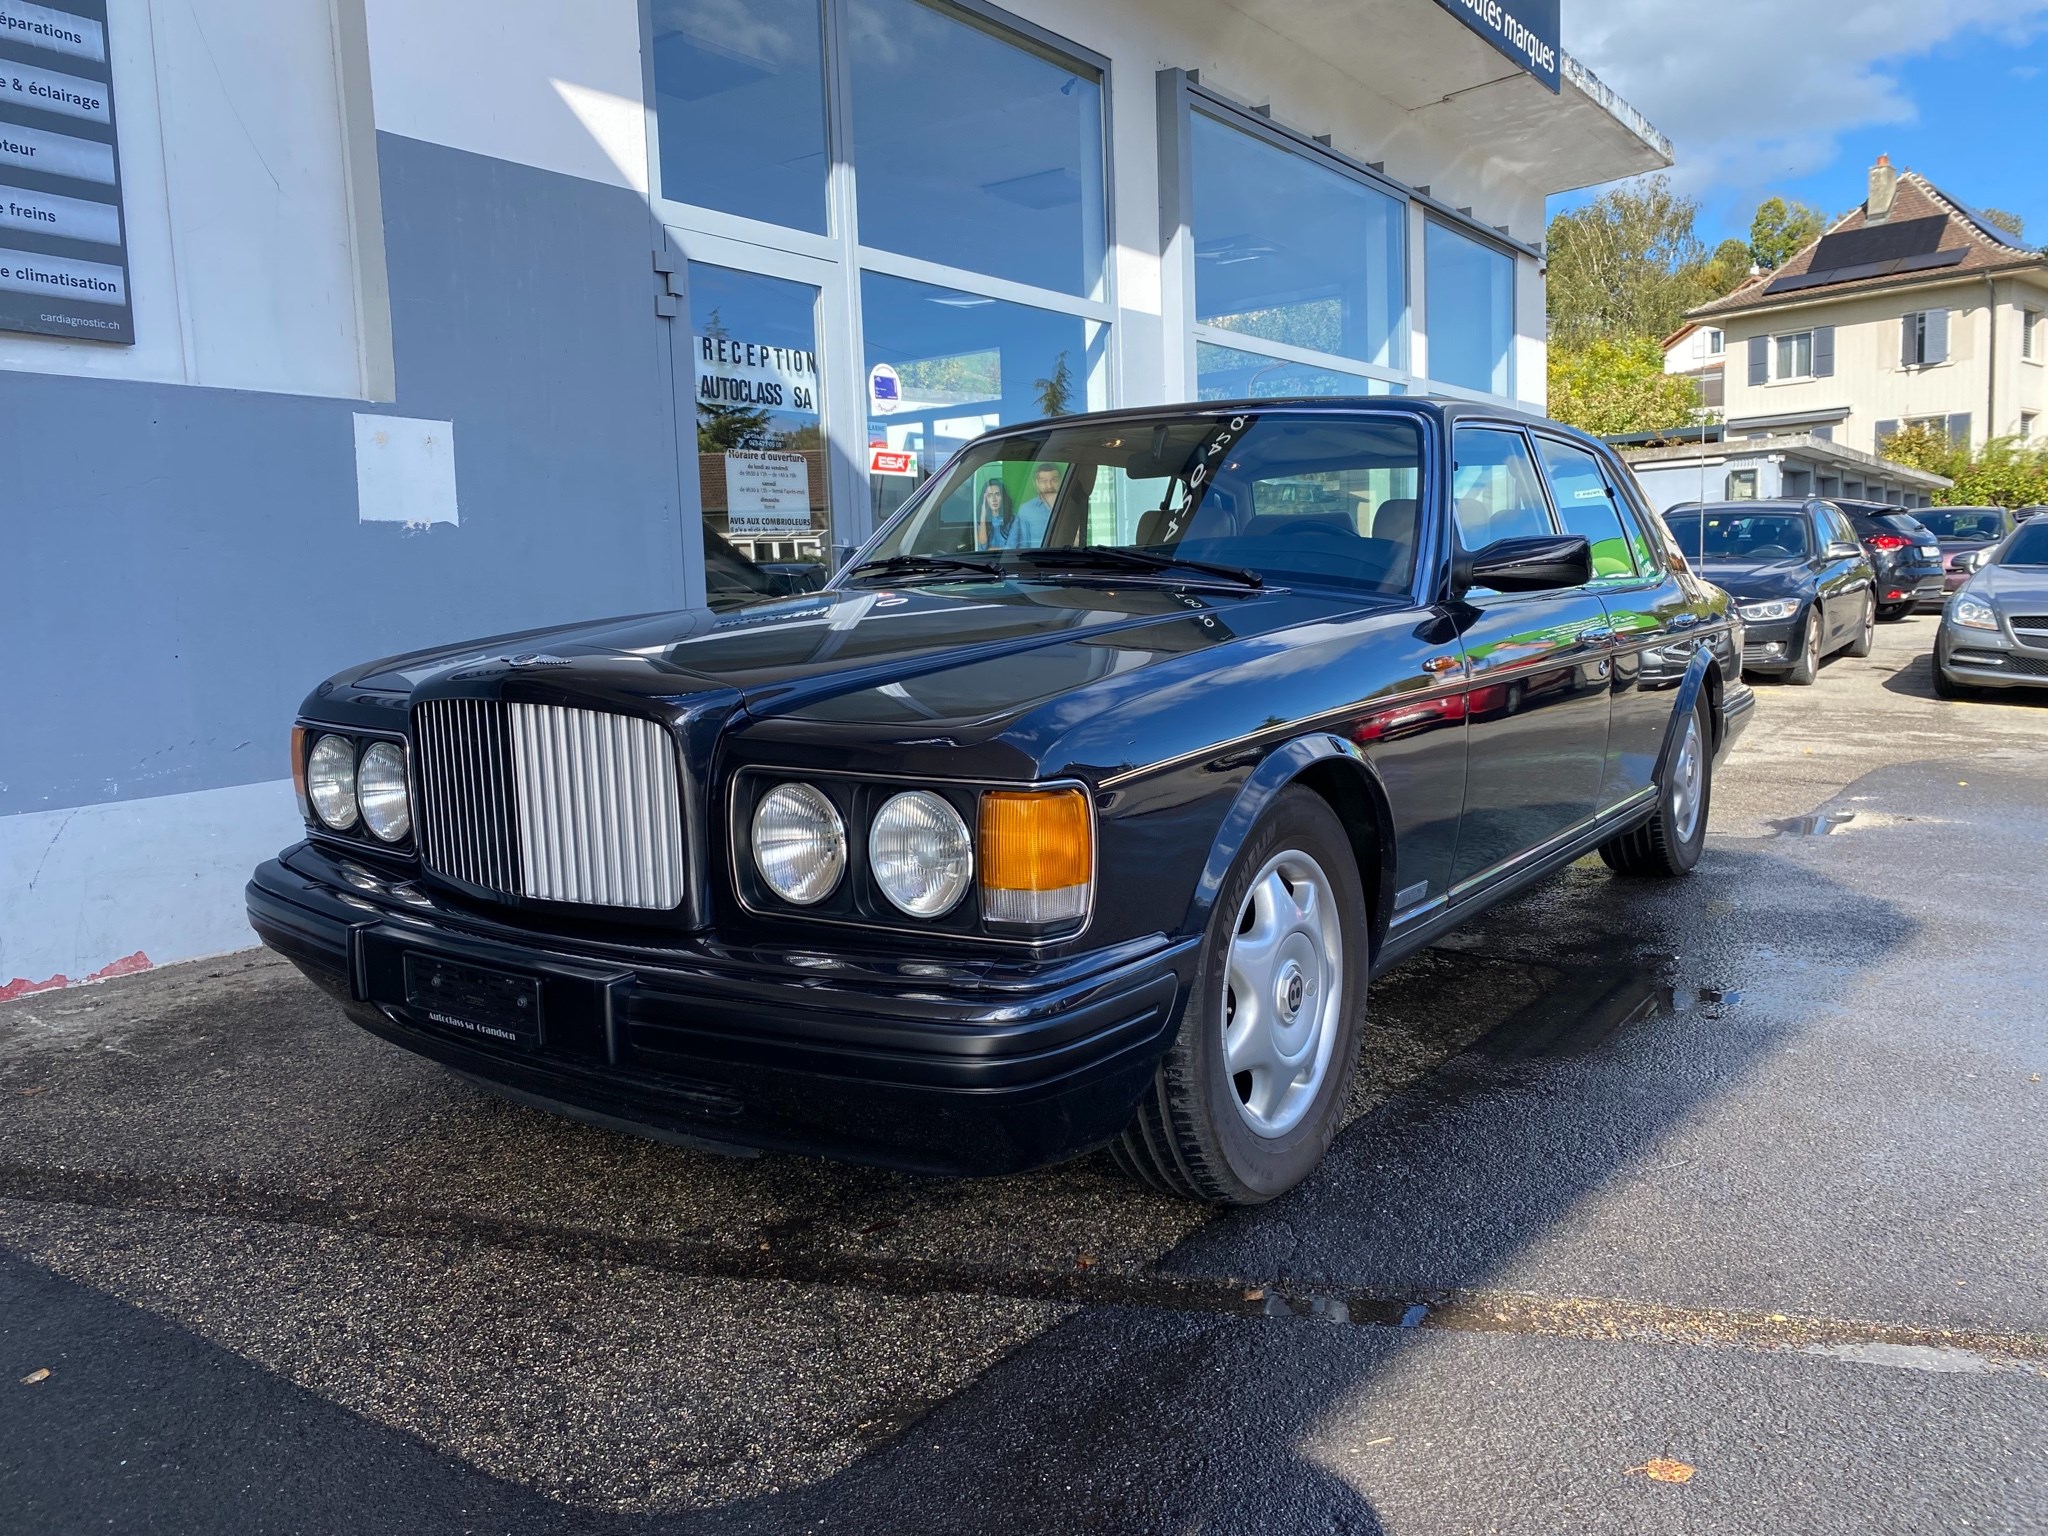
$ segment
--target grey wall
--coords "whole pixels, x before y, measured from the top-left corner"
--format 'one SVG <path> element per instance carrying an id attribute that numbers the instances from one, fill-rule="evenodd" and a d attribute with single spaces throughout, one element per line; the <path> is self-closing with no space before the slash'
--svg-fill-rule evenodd
<path id="1" fill-rule="evenodd" d="M 301 698 L 324 676 L 352 662 L 427 644 L 570 618 L 675 606 L 683 600 L 683 555 L 666 324 L 654 315 L 649 212 L 632 192 L 381 133 L 378 142 L 393 315 L 397 402 L 387 405 L 0 372 L 0 815 L 284 778 L 286 730 Z M 461 525 L 420 531 L 357 519 L 352 416 L 357 411 L 453 420 Z"/>

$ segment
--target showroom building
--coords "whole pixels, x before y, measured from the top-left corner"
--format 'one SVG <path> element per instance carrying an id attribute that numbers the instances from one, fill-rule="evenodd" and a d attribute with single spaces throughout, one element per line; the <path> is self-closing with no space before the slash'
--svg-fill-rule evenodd
<path id="1" fill-rule="evenodd" d="M 581 617 L 724 602 L 738 582 L 823 567 L 867 534 L 962 442 L 989 427 L 1066 411 L 1187 399 L 1439 391 L 1541 407 L 1544 395 L 1543 236 L 1547 195 L 1666 166 L 1670 144 L 1559 47 L 1556 0 L 767 0 L 0 0 L 0 506 L 5 506 L 7 707 L 0 743 L 0 996 L 246 945 L 240 882 L 296 833 L 285 733 L 307 689 L 349 661 Z"/>

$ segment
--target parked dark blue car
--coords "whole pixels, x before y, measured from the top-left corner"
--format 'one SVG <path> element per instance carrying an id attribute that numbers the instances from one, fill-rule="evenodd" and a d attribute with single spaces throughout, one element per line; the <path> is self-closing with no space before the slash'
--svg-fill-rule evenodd
<path id="1" fill-rule="evenodd" d="M 1365 1034 L 1367 978 L 1513 891 L 1595 849 L 1627 875 L 1680 875 L 1700 857 L 1715 764 L 1750 709 L 1728 597 L 1693 574 L 1608 448 L 1551 423 L 1462 402 L 1406 399 L 1244 402 L 1060 419 L 994 433 L 966 447 L 823 591 L 743 605 L 526 632 L 373 663 L 331 678 L 306 699 L 292 749 L 308 837 L 256 871 L 247 896 L 254 926 L 370 1030 L 515 1097 L 593 1121 L 702 1145 L 798 1150 L 953 1173 L 1016 1170 L 1110 1143 L 1125 1169 L 1168 1191 L 1222 1203 L 1266 1200 L 1305 1176 L 1333 1136 Z M 1049 501 L 1026 525 L 1004 515 L 1043 490 Z"/>
<path id="2" fill-rule="evenodd" d="M 1812 684 L 1825 657 L 1841 650 L 1858 657 L 1871 654 L 1878 605 L 1876 572 L 1848 517 L 1829 501 L 1809 500 L 1687 503 L 1665 512 L 1664 520 L 1689 563 L 1735 599 L 1744 628 L 1743 667 L 1749 672 L 1781 676 L 1795 684 Z"/>

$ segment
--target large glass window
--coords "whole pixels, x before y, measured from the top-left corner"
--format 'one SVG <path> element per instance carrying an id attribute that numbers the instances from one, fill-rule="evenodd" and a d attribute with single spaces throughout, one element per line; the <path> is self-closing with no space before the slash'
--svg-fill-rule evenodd
<path id="1" fill-rule="evenodd" d="M 1512 353 L 1515 334 L 1514 299 L 1515 263 L 1507 254 L 1431 220 L 1425 234 L 1425 272 L 1428 375 L 1435 381 L 1466 389 L 1504 396 L 1512 394 Z"/>
<path id="2" fill-rule="evenodd" d="M 818 290 L 805 284 L 693 262 L 688 273 L 694 358 L 696 441 L 711 594 L 715 604 L 730 586 L 736 599 L 813 583 L 825 573 L 830 526 L 827 464 L 817 352 Z"/>
<path id="3" fill-rule="evenodd" d="M 869 271 L 861 281 L 862 320 L 868 367 L 868 448 L 876 519 L 888 515 L 965 442 L 996 426 L 1084 411 L 1105 403 L 1099 398 L 1104 326 L 1076 316 Z"/>
<path id="4" fill-rule="evenodd" d="M 1101 290 L 1105 250 L 1101 81 L 1092 70 L 1044 54 L 913 0 L 853 0 L 849 7 L 853 126 L 860 239 L 867 246 L 1066 293 L 1092 297 Z"/>
<path id="5" fill-rule="evenodd" d="M 1196 111 L 1191 124 L 1196 324 L 1392 370 L 1405 367 L 1404 206 L 1401 201 L 1335 169 Z"/>
<path id="6" fill-rule="evenodd" d="M 827 152 L 822 17 L 818 0 L 652 0 L 652 51 L 658 127 L 661 193 L 665 198 L 816 233 L 827 230 Z"/>

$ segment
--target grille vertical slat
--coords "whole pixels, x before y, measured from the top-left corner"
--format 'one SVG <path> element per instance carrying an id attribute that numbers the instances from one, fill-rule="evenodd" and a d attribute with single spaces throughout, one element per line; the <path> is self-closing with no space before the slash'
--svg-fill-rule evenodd
<path id="1" fill-rule="evenodd" d="M 674 745 L 659 723 L 628 716 L 555 706 L 457 700 L 423 703 L 416 713 L 415 735 L 420 759 L 422 853 L 431 869 L 467 884 L 507 894 L 583 904 L 650 909 L 674 908 L 683 898 L 683 852 L 679 777 Z"/>

